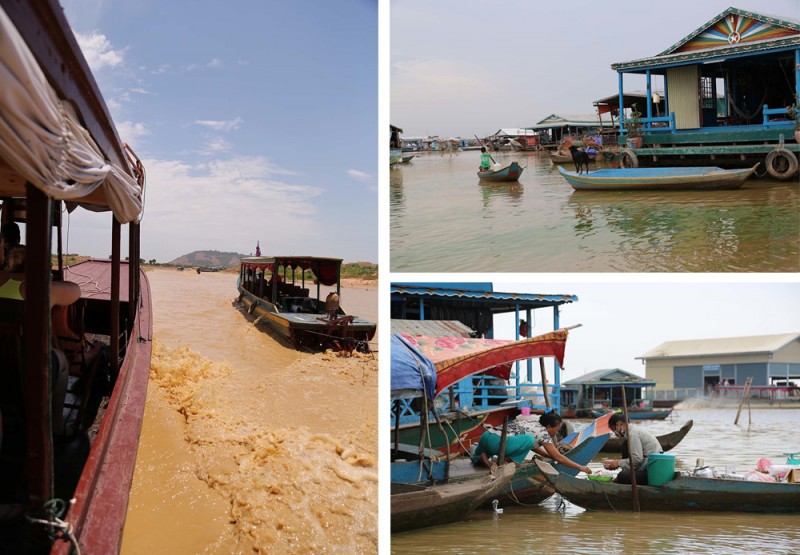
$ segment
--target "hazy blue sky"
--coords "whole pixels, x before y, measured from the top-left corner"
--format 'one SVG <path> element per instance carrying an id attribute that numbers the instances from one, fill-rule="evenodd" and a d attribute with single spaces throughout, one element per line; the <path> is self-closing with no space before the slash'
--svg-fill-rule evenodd
<path id="1" fill-rule="evenodd" d="M 194 250 L 205 249 L 251 253 L 259 240 L 264 254 L 302 254 L 340 257 L 348 261 L 378 261 L 377 226 L 378 0 L 355 0 L 299 2 L 234 0 L 223 3 L 207 0 L 184 2 L 148 0 L 62 0 L 62 5 L 108 104 L 122 140 L 131 144 L 145 164 L 148 179 L 145 214 L 142 229 L 142 258 L 167 261 Z M 110 227 L 110 215 L 87 217 L 84 213 L 71 224 L 68 251 L 105 257 L 111 255 L 106 232 Z"/>
<path id="2" fill-rule="evenodd" d="M 591 283 L 577 276 L 567 276 L 560 283 L 544 282 L 530 283 L 494 282 L 494 291 L 577 295 L 580 301 L 561 306 L 561 327 L 582 324 L 580 328 L 571 331 L 566 350 L 564 381 L 595 370 L 617 367 L 644 376 L 644 365 L 637 358 L 665 341 L 789 333 L 800 333 L 800 283 L 763 282 L 759 283 L 740 281 L 748 277 L 739 275 L 740 282 L 730 283 L 707 282 L 697 283 L 697 276 L 647 276 L 648 283 L 643 283 L 633 276 L 603 283 Z M 551 309 L 536 310 L 534 335 L 552 330 L 553 322 Z M 514 339 L 513 314 L 495 319 L 498 338 Z"/>
<path id="3" fill-rule="evenodd" d="M 618 79 L 610 64 L 657 55 L 729 7 L 800 19 L 800 0 L 673 0 L 661 3 L 636 0 L 547 2 L 523 0 L 498 0 L 491 2 L 455 0 L 391 0 L 391 123 L 404 129 L 404 136 L 486 136 L 501 128 L 530 126 L 551 114 L 594 114 L 592 102 L 618 92 Z M 626 90 L 644 90 L 644 78 L 625 77 Z"/>

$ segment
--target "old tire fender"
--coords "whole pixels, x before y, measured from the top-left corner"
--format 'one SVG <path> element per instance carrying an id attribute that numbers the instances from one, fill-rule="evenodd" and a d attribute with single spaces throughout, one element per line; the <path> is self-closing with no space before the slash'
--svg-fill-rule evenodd
<path id="1" fill-rule="evenodd" d="M 620 166 L 624 168 L 639 168 L 638 156 L 634 153 L 632 149 L 627 148 L 623 148 L 620 153 Z"/>
<path id="2" fill-rule="evenodd" d="M 788 179 L 797 173 L 800 163 L 798 163 L 797 157 L 789 150 L 782 148 L 777 148 L 769 153 L 766 157 L 765 164 L 767 172 L 773 177 L 780 180 L 784 180 Z"/>

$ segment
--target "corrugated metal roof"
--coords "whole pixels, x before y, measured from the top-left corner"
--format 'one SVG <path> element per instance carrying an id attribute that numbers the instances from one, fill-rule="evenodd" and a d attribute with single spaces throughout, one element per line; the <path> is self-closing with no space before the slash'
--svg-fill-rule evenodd
<path id="1" fill-rule="evenodd" d="M 601 122 L 597 114 L 551 114 L 534 125 L 527 128 L 532 130 L 553 128 L 554 127 L 600 127 Z M 611 128 L 616 126 L 607 121 L 603 121 L 602 126 Z"/>
<path id="2" fill-rule="evenodd" d="M 673 341 L 664 342 L 636 359 L 656 359 L 686 357 L 700 357 L 726 355 L 745 355 L 774 353 L 791 343 L 800 340 L 800 332 L 781 334 L 723 338 Z"/>
<path id="3" fill-rule="evenodd" d="M 532 132 L 532 130 L 524 128 L 501 128 L 491 136 L 535 136 L 535 133 Z"/>
<path id="4" fill-rule="evenodd" d="M 515 301 L 534 303 L 539 303 L 543 306 L 559 305 L 578 301 L 578 297 L 574 295 L 558 294 L 507 293 L 491 291 L 472 290 L 460 288 L 440 287 L 434 287 L 416 284 L 391 284 L 391 294 L 401 294 L 417 296 L 436 296 L 488 301 L 500 301 L 504 302 Z"/>
<path id="5" fill-rule="evenodd" d="M 618 368 L 613 369 L 607 369 L 597 370 L 567 381 L 562 384 L 565 386 L 577 386 L 586 384 L 601 383 L 619 383 L 634 384 L 644 386 L 654 386 L 656 382 Z"/>
<path id="6" fill-rule="evenodd" d="M 476 332 L 459 321 L 451 320 L 413 320 L 391 319 L 391 333 L 406 333 L 414 335 L 423 335 L 433 337 L 455 336 L 466 337 L 470 337 Z"/>

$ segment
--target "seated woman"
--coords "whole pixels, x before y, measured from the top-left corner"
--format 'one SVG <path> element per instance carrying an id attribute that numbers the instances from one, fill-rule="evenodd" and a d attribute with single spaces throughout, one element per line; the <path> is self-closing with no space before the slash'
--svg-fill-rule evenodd
<path id="1" fill-rule="evenodd" d="M 526 421 L 510 423 L 506 442 L 506 456 L 519 465 L 531 450 L 542 456 L 550 458 L 563 465 L 575 468 L 588 474 L 592 473 L 591 469 L 587 466 L 576 463 L 563 455 L 559 450 L 556 444 L 556 436 L 563 422 L 562 417 L 552 409 L 539 417 L 539 421 Z M 473 456 L 473 464 L 482 463 L 489 466 L 485 453 L 489 451 L 490 455 L 498 455 L 500 439 L 499 430 L 495 428 L 491 431 L 487 431 L 481 436 L 479 444 L 475 452 L 477 456 Z M 493 435 L 496 439 L 486 436 Z"/>

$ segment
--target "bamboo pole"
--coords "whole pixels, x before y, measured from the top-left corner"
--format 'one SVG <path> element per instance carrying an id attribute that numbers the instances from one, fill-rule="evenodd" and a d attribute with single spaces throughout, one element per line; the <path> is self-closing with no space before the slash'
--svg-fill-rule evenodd
<path id="1" fill-rule="evenodd" d="M 738 422 L 740 415 L 742 407 L 746 399 L 750 399 L 749 398 L 750 387 L 752 382 L 752 377 L 747 377 L 737 412 L 734 423 L 734 425 L 738 425 Z"/>
<path id="2" fill-rule="evenodd" d="M 499 449 L 498 459 L 497 464 L 498 467 L 503 465 L 505 460 L 505 456 L 507 433 L 508 423 L 509 417 L 505 416 L 504 418 Z"/>
<path id="3" fill-rule="evenodd" d="M 541 375 L 542 383 L 542 387 L 546 406 L 549 410 L 551 407 L 551 403 L 548 391 L 547 384 L 547 380 L 544 362 L 544 360 L 541 356 L 539 359 Z"/>
<path id="4" fill-rule="evenodd" d="M 624 383 L 622 386 L 622 400 L 623 412 L 626 429 L 626 440 L 628 443 L 628 456 L 630 464 L 631 472 L 632 499 L 633 507 L 635 512 L 640 512 L 640 508 L 636 478 L 636 472 L 630 452 L 630 436 L 629 421 Z"/>

